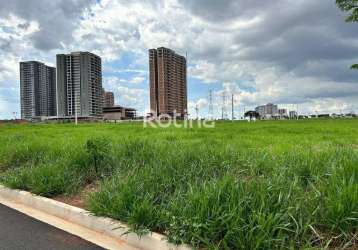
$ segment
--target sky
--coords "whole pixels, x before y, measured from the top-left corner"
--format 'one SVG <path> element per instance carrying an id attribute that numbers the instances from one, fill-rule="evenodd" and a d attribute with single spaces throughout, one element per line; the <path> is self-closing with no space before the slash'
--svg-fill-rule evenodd
<path id="1" fill-rule="evenodd" d="M 358 71 L 349 69 L 350 65 L 358 62 L 358 23 L 345 23 L 345 15 L 336 6 L 334 0 L 278 0 L 272 1 L 250 0 L 70 0 L 0 0 L 0 119 L 9 119 L 20 115 L 19 80 L 19 61 L 38 60 L 55 67 L 56 54 L 74 51 L 89 51 L 101 56 L 103 64 L 103 85 L 106 90 L 114 92 L 116 104 L 138 109 L 140 115 L 149 112 L 148 49 L 165 46 L 188 58 L 188 103 L 190 115 L 196 116 L 195 106 L 202 118 L 208 115 L 210 89 L 213 97 L 214 115 L 220 118 L 223 106 L 231 118 L 231 101 L 233 95 L 235 116 L 240 116 L 244 111 L 269 102 L 276 103 L 280 107 L 306 114 L 318 112 L 323 113 L 358 112 Z"/>

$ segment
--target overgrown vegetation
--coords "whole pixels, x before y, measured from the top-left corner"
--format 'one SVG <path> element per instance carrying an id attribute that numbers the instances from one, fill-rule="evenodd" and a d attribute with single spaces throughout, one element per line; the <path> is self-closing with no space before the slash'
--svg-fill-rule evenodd
<path id="1" fill-rule="evenodd" d="M 50 197 L 66 194 L 70 195 L 77 192 L 86 185 L 95 182 L 100 182 L 99 190 L 91 194 L 87 202 L 89 210 L 98 215 L 108 216 L 126 222 L 135 232 L 142 234 L 154 231 L 165 233 L 171 242 L 189 244 L 200 249 L 291 249 L 336 247 L 341 248 L 356 247 L 358 222 L 358 120 L 314 120 L 310 121 L 286 121 L 249 123 L 239 122 L 218 123 L 215 129 L 185 129 L 171 128 L 165 129 L 143 128 L 141 124 L 110 125 L 106 124 L 52 125 L 0 126 L 0 156 L 1 182 L 9 187 L 22 189 Z"/>

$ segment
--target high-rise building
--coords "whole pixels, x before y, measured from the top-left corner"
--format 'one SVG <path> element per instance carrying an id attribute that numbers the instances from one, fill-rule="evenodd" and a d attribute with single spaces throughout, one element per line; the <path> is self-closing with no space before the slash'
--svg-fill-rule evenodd
<path id="1" fill-rule="evenodd" d="M 105 89 L 102 89 L 103 106 L 104 107 L 113 107 L 115 103 L 114 98 L 114 93 L 112 92 L 105 91 Z"/>
<path id="2" fill-rule="evenodd" d="M 268 104 L 256 107 L 255 110 L 258 114 L 259 113 L 260 118 L 265 119 L 269 119 L 278 115 L 278 106 L 274 104 L 270 103 L 268 103 Z"/>
<path id="3" fill-rule="evenodd" d="M 87 52 L 73 52 L 69 54 L 61 54 L 57 55 L 57 101 L 58 117 L 72 117 L 76 116 L 81 117 L 98 117 L 102 115 L 102 105 L 103 101 L 102 96 L 102 73 L 101 58 L 94 54 Z"/>
<path id="4" fill-rule="evenodd" d="M 266 115 L 269 115 L 274 116 L 278 114 L 278 106 L 271 103 L 267 104 L 266 105 Z"/>
<path id="5" fill-rule="evenodd" d="M 153 116 L 168 115 L 172 117 L 176 114 L 180 118 L 184 119 L 187 114 L 187 71 L 186 58 L 177 54 L 172 50 L 163 47 L 149 50 L 149 60 L 150 82 L 150 107 Z"/>
<path id="6" fill-rule="evenodd" d="M 43 63 L 36 61 L 29 61 L 25 62 L 20 62 L 20 88 L 21 110 L 21 119 L 31 120 L 42 117 L 47 116 L 56 116 L 56 69 L 48 66 Z"/>

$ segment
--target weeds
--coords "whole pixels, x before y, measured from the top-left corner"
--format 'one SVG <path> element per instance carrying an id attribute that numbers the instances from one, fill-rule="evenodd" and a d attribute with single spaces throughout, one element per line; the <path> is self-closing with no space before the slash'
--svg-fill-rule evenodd
<path id="1" fill-rule="evenodd" d="M 82 124 L 76 128 L 70 124 L 41 126 L 9 126 L 0 131 L 0 143 L 5 146 L 0 148 L 0 181 L 9 187 L 27 190 L 48 197 L 78 192 L 84 186 L 95 181 L 101 183 L 98 191 L 90 194 L 87 204 L 88 209 L 97 215 L 107 216 L 126 222 L 135 233 L 142 234 L 154 231 L 166 234 L 169 240 L 176 243 L 187 243 L 199 249 L 287 249 L 356 247 L 358 222 L 358 151 L 357 120 L 315 121 L 291 121 L 247 123 L 218 123 L 216 129 L 152 129 L 133 124 L 110 125 Z"/>

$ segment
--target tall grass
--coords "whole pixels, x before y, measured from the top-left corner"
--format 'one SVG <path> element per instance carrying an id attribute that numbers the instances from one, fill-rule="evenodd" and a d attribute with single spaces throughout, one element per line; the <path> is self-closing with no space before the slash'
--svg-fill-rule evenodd
<path id="1" fill-rule="evenodd" d="M 357 247 L 358 209 L 358 120 L 318 121 L 242 123 L 218 123 L 216 129 L 175 129 L 145 129 L 139 124 L 103 125 L 89 124 L 76 127 L 72 125 L 22 126 L 8 126 L 0 128 L 0 154 L 1 182 L 9 187 L 23 189 L 49 197 L 61 194 L 74 194 L 86 185 L 95 181 L 101 183 L 98 191 L 91 194 L 87 202 L 89 210 L 98 215 L 108 216 L 126 222 L 134 232 L 142 234 L 154 231 L 166 234 L 169 240 L 176 243 L 187 243 L 196 248 L 211 249 L 298 249 L 302 248 Z"/>

